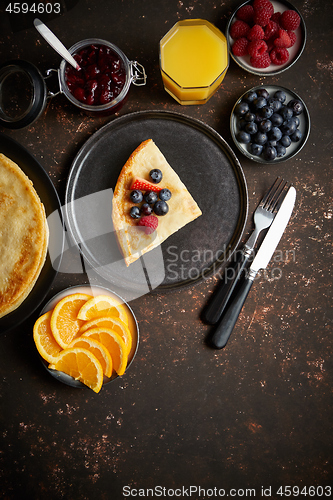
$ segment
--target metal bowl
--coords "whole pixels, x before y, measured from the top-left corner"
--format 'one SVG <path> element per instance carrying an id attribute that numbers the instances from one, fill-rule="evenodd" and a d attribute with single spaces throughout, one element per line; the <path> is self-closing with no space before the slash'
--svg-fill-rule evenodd
<path id="1" fill-rule="evenodd" d="M 231 113 L 230 126 L 231 134 L 236 146 L 243 155 L 252 160 L 259 163 L 267 164 L 285 161 L 297 155 L 304 146 L 310 134 L 310 116 L 307 108 L 303 100 L 293 91 L 280 86 L 270 85 L 258 85 L 246 91 L 236 102 Z M 302 139 L 298 142 L 291 142 L 290 146 L 286 148 L 287 150 L 285 155 L 281 157 L 277 157 L 273 160 L 269 161 L 260 156 L 256 156 L 249 151 L 249 144 L 245 144 L 238 141 L 236 137 L 239 131 L 241 130 L 239 117 L 235 115 L 235 109 L 238 103 L 240 103 L 245 95 L 250 92 L 259 90 L 260 89 L 266 89 L 270 95 L 272 97 L 276 91 L 283 91 L 286 95 L 286 103 L 293 99 L 299 100 L 303 105 L 303 112 L 298 117 L 300 120 L 299 129 L 302 133 Z"/>
<path id="2" fill-rule="evenodd" d="M 297 62 L 304 50 L 306 42 L 306 28 L 304 20 L 299 10 L 286 0 L 279 1 L 271 0 L 274 8 L 274 12 L 283 12 L 286 10 L 295 10 L 299 15 L 301 20 L 300 25 L 295 31 L 297 38 L 295 45 L 288 49 L 289 55 L 289 60 L 284 64 L 280 65 L 272 64 L 266 68 L 259 69 L 253 67 L 250 63 L 250 56 L 248 55 L 240 57 L 236 56 L 232 53 L 232 46 L 234 41 L 230 36 L 230 29 L 236 18 L 236 14 L 239 9 L 245 5 L 252 4 L 254 0 L 250 0 L 243 3 L 235 10 L 230 19 L 227 26 L 226 35 L 229 44 L 231 56 L 240 67 L 250 73 L 261 76 L 271 76 L 279 74 L 285 71 Z"/>
<path id="3" fill-rule="evenodd" d="M 66 296 L 76 293 L 85 293 L 93 296 L 102 295 L 109 295 L 119 300 L 125 307 L 127 311 L 129 320 L 129 328 L 132 334 L 132 346 L 128 356 L 128 361 L 125 374 L 126 373 L 133 361 L 137 352 L 139 344 L 139 330 L 138 323 L 134 314 L 127 302 L 114 292 L 106 288 L 93 285 L 76 285 L 68 288 L 58 293 L 45 305 L 40 314 L 40 316 L 49 311 L 52 310 L 59 301 Z M 41 357 L 41 361 L 48 372 L 55 378 L 61 382 L 72 387 L 79 388 L 87 388 L 87 386 L 70 376 L 60 371 L 54 370 L 48 368 L 49 363 Z M 119 377 L 114 372 L 110 378 L 104 377 L 103 385 L 108 384 Z"/>

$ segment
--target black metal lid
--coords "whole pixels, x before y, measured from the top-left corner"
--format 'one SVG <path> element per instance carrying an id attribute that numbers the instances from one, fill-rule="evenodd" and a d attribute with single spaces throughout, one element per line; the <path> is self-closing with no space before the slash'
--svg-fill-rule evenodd
<path id="1" fill-rule="evenodd" d="M 12 60 L 0 66 L 0 126 L 12 129 L 18 129 L 29 125 L 38 118 L 44 109 L 46 103 L 47 93 L 46 85 L 43 77 L 40 72 L 32 63 L 22 60 Z"/>

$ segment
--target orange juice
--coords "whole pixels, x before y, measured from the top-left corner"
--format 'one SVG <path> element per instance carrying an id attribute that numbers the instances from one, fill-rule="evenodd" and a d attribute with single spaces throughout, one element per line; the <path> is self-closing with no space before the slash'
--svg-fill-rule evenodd
<path id="1" fill-rule="evenodd" d="M 217 89 L 225 76 L 228 66 L 228 45 L 225 37 L 214 25 L 204 20 L 196 19 L 180 21 L 164 36 L 160 43 L 160 66 L 164 87 L 180 104 L 201 104 L 206 102 Z"/>

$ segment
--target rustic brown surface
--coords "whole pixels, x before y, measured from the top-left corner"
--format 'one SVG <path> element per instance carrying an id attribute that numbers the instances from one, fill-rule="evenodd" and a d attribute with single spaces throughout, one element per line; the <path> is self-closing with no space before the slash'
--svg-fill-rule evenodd
<path id="1" fill-rule="evenodd" d="M 222 489 L 239 488 L 243 490 L 256 488 L 257 498 L 262 498 L 261 489 L 272 487 L 272 498 L 284 498 L 276 494 L 278 486 L 327 486 L 332 478 L 332 317 L 331 313 L 332 195 L 331 157 L 332 153 L 332 51 L 330 2 L 295 0 L 294 4 L 303 14 L 308 32 L 306 48 L 300 60 L 286 72 L 274 77 L 262 78 L 246 73 L 232 61 L 221 87 L 205 106 L 181 107 L 163 90 L 159 72 L 158 41 L 177 20 L 188 17 L 208 19 L 224 31 L 229 17 L 238 5 L 237 1 L 135 1 L 80 0 L 72 9 L 50 21 L 49 25 L 67 47 L 81 39 L 96 36 L 113 41 L 131 60 L 136 59 L 145 66 L 148 76 L 147 87 L 132 87 L 128 101 L 118 116 L 134 111 L 162 109 L 176 111 L 202 120 L 214 128 L 232 145 L 228 119 L 234 102 L 245 90 L 260 83 L 277 84 L 296 91 L 308 105 L 312 123 L 310 138 L 300 154 L 287 162 L 272 166 L 256 164 L 238 154 L 247 180 L 249 196 L 249 217 L 243 238 L 252 228 L 252 212 L 266 189 L 279 174 L 294 183 L 297 191 L 297 202 L 291 220 L 281 241 L 282 261 L 269 263 L 267 279 L 262 277 L 255 282 L 227 348 L 221 351 L 211 350 L 204 342 L 210 328 L 200 320 L 200 315 L 216 284 L 214 278 L 188 289 L 160 295 L 147 295 L 130 303 L 140 324 L 141 343 L 135 362 L 123 378 L 107 386 L 97 396 L 88 390 L 76 390 L 57 382 L 43 369 L 33 344 L 32 327 L 38 312 L 16 329 L 1 336 L 0 475 L 2 498 L 51 499 L 123 499 L 123 487 L 152 488 L 158 485 L 171 489 L 193 486 Z M 40 162 L 49 174 L 63 203 L 67 176 L 72 161 L 82 144 L 109 119 L 94 119 L 78 112 L 62 95 L 51 100 L 41 118 L 31 126 L 17 131 L 0 130 L 24 145 Z M 61 59 L 38 35 L 33 27 L 18 30 L 19 19 L 0 14 L 0 63 L 15 58 L 30 60 L 43 72 L 50 67 L 57 68 Z M 48 297 L 69 285 L 86 283 L 84 275 L 58 274 Z M 274 267 L 281 269 L 282 279 L 271 279 Z M 193 493 L 191 498 L 209 498 L 202 495 Z"/>

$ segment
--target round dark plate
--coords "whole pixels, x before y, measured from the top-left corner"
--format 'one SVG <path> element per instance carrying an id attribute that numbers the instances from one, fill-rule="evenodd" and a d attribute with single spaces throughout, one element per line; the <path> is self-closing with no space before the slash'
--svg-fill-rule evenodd
<path id="1" fill-rule="evenodd" d="M 40 316 L 53 309 L 58 302 L 63 298 L 71 294 L 78 293 L 82 293 L 94 296 L 100 295 L 109 295 L 117 298 L 126 308 L 129 320 L 129 328 L 132 334 L 132 346 L 128 356 L 128 361 L 125 373 L 126 373 L 133 361 L 137 352 L 139 345 L 139 328 L 138 323 L 133 311 L 124 299 L 114 292 L 103 287 L 92 285 L 78 285 L 67 288 L 55 295 L 43 308 L 40 314 Z M 41 361 L 48 372 L 55 378 L 61 382 L 72 387 L 81 388 L 88 388 L 83 383 L 75 379 L 66 373 L 48 368 L 49 363 L 41 357 Z M 119 378 L 114 372 L 110 378 L 104 376 L 103 386 L 113 381 L 114 379 Z"/>
<path id="2" fill-rule="evenodd" d="M 4 154 L 18 165 L 31 180 L 41 200 L 44 205 L 47 217 L 54 212 L 60 210 L 60 202 L 56 191 L 47 173 L 35 158 L 22 146 L 16 141 L 4 134 L 0 133 L 0 152 Z M 50 228 L 50 233 L 49 250 L 51 244 L 56 246 L 54 254 L 58 252 L 59 258 L 52 264 L 48 253 L 44 266 L 34 287 L 26 299 L 17 309 L 0 319 L 0 333 L 4 333 L 17 326 L 28 318 L 32 314 L 45 298 L 50 288 L 59 268 L 61 255 L 61 251 L 63 247 L 63 232 L 59 233 L 55 240 L 52 236 L 52 229 Z"/>
<path id="3" fill-rule="evenodd" d="M 144 111 L 123 116 L 105 125 L 88 140 L 77 155 L 72 165 L 67 184 L 66 201 L 66 224 L 75 241 L 80 247 L 86 263 L 111 284 L 129 290 L 135 290 L 138 296 L 154 289 L 158 291 L 177 288 L 198 282 L 219 271 L 238 244 L 246 222 L 248 205 L 246 181 L 239 161 L 224 139 L 213 129 L 201 122 L 177 113 L 161 111 Z M 122 168 L 131 154 L 141 142 L 151 137 L 184 183 L 202 211 L 202 215 L 169 237 L 161 246 L 146 254 L 127 268 L 118 247 L 111 221 L 112 193 Z"/>
<path id="4" fill-rule="evenodd" d="M 250 159 L 256 162 L 266 164 L 274 164 L 285 161 L 297 155 L 306 143 L 310 133 L 310 116 L 307 108 L 303 100 L 293 91 L 276 85 L 267 85 L 259 85 L 247 90 L 236 102 L 231 113 L 230 126 L 232 136 L 236 146 L 240 152 Z M 302 113 L 297 117 L 301 120 L 298 128 L 302 133 L 302 139 L 296 143 L 294 142 L 288 147 L 284 156 L 279 158 L 277 156 L 274 160 L 270 161 L 265 160 L 262 156 L 253 155 L 248 149 L 248 145 L 240 143 L 236 138 L 237 134 L 240 130 L 239 125 L 239 119 L 235 116 L 234 111 L 237 104 L 242 100 L 243 96 L 249 92 L 258 90 L 261 89 L 266 89 L 272 97 L 275 92 L 279 90 L 284 91 L 287 97 L 285 103 L 287 103 L 294 98 L 302 102 L 304 109 Z"/>
<path id="5" fill-rule="evenodd" d="M 232 46 L 234 41 L 230 36 L 230 27 L 235 22 L 238 9 L 243 6 L 249 4 L 253 5 L 253 0 L 250 0 L 240 4 L 234 12 L 229 21 L 227 27 L 226 34 L 230 49 L 230 55 L 238 65 L 249 73 L 261 76 L 271 76 L 279 74 L 286 70 L 294 64 L 299 59 L 303 52 L 306 44 L 306 38 L 307 38 L 305 22 L 301 14 L 296 7 L 286 0 L 277 1 L 271 0 L 274 8 L 274 12 L 278 12 L 282 13 L 286 10 L 293 10 L 297 12 L 301 19 L 300 25 L 295 32 L 297 36 L 297 39 L 294 45 L 288 49 L 289 55 L 289 60 L 284 64 L 280 65 L 272 64 L 266 68 L 254 68 L 250 63 L 250 56 L 248 55 L 240 57 L 236 56 L 232 53 Z"/>

